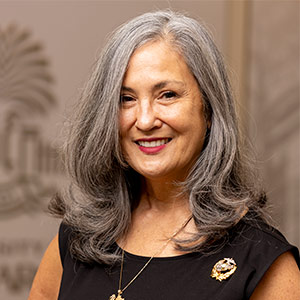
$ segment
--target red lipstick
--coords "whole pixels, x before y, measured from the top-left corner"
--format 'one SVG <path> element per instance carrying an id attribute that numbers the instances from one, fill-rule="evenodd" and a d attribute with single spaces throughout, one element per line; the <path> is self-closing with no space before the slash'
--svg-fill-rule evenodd
<path id="1" fill-rule="evenodd" d="M 143 153 L 148 154 L 154 154 L 158 153 L 163 149 L 165 148 L 170 139 L 166 138 L 150 138 L 148 139 L 140 139 L 136 141 L 137 144 L 139 148 Z M 158 144 L 160 145 L 156 145 L 153 143 L 157 141 L 161 141 L 163 142 Z"/>

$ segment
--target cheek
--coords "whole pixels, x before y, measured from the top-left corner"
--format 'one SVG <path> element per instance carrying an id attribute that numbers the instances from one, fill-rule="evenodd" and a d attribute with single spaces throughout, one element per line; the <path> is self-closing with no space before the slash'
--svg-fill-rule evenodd
<path id="1" fill-rule="evenodd" d="M 129 130 L 131 126 L 132 120 L 131 122 L 130 114 L 128 112 L 124 111 L 122 112 L 121 110 L 119 117 L 119 128 L 120 136 L 121 138 L 125 137 L 128 133 Z"/>
<path id="2" fill-rule="evenodd" d="M 126 128 L 124 122 L 123 123 L 120 119 L 119 122 L 119 135 L 122 143 L 123 141 L 123 139 L 126 133 L 126 129 L 124 128 Z"/>
<path id="3" fill-rule="evenodd" d="M 127 160 L 126 155 L 127 157 L 127 149 L 126 145 L 127 145 L 126 141 L 127 141 L 126 137 L 128 136 L 128 133 L 126 119 L 120 116 L 119 121 L 119 137 L 121 149 L 121 151 L 125 159 L 126 160 Z"/>
<path id="4" fill-rule="evenodd" d="M 174 111 L 175 112 L 169 111 L 168 113 L 169 117 L 168 122 L 175 130 L 181 133 L 184 133 L 190 136 L 199 136 L 205 135 L 207 124 L 206 119 L 203 113 L 201 107 L 192 107 L 187 109 Z"/>

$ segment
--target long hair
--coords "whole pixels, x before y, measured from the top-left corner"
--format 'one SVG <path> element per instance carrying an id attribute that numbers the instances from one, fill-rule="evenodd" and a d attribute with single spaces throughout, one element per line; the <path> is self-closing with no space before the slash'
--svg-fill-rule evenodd
<path id="1" fill-rule="evenodd" d="M 98 60 L 82 94 L 75 114 L 71 124 L 63 151 L 67 171 L 71 178 L 72 183 L 68 193 L 55 197 L 50 206 L 52 210 L 63 216 L 65 222 L 73 227 L 73 237 L 70 245 L 71 253 L 80 260 L 87 262 L 95 261 L 110 264 L 120 257 L 117 252 L 112 251 L 112 244 L 125 233 L 130 223 L 132 210 L 139 193 L 139 175 L 128 166 L 124 160 L 120 144 L 118 119 L 120 103 L 120 94 L 122 82 L 130 58 L 135 50 L 149 41 L 164 40 L 183 56 L 187 65 L 197 81 L 202 95 L 206 115 L 211 125 L 206 137 L 205 146 L 188 177 L 181 187 L 189 196 L 190 206 L 198 231 L 190 239 L 183 241 L 176 241 L 178 248 L 184 251 L 199 251 L 207 248 L 209 244 L 225 235 L 227 230 L 237 222 L 245 208 L 250 208 L 263 215 L 263 210 L 260 204 L 261 191 L 247 155 L 243 155 L 232 93 L 222 57 L 209 34 L 203 25 L 193 19 L 181 14 L 168 10 L 147 13 L 135 18 L 121 26 L 111 35 Z"/>

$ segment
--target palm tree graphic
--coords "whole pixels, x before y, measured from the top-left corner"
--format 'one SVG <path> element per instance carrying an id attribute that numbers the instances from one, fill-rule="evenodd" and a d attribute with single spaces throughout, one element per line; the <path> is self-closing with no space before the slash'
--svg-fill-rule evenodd
<path id="1" fill-rule="evenodd" d="M 42 135 L 42 128 L 48 115 L 57 105 L 53 90 L 54 80 L 49 71 L 49 61 L 44 53 L 42 44 L 33 40 L 30 31 L 21 29 L 16 25 L 11 25 L 4 29 L 0 29 L 0 218 L 27 211 L 38 211 L 44 203 L 44 198 L 52 194 L 55 189 L 55 185 L 51 177 L 60 172 L 60 164 L 55 149 Z"/>

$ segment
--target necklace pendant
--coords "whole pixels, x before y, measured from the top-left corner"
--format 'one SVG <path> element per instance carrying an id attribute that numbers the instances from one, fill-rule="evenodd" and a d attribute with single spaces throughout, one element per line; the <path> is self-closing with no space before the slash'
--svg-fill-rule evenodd
<path id="1" fill-rule="evenodd" d="M 125 299 L 121 297 L 122 291 L 120 290 L 118 290 L 118 295 L 117 296 L 114 294 L 110 296 L 109 300 L 125 300 Z"/>

